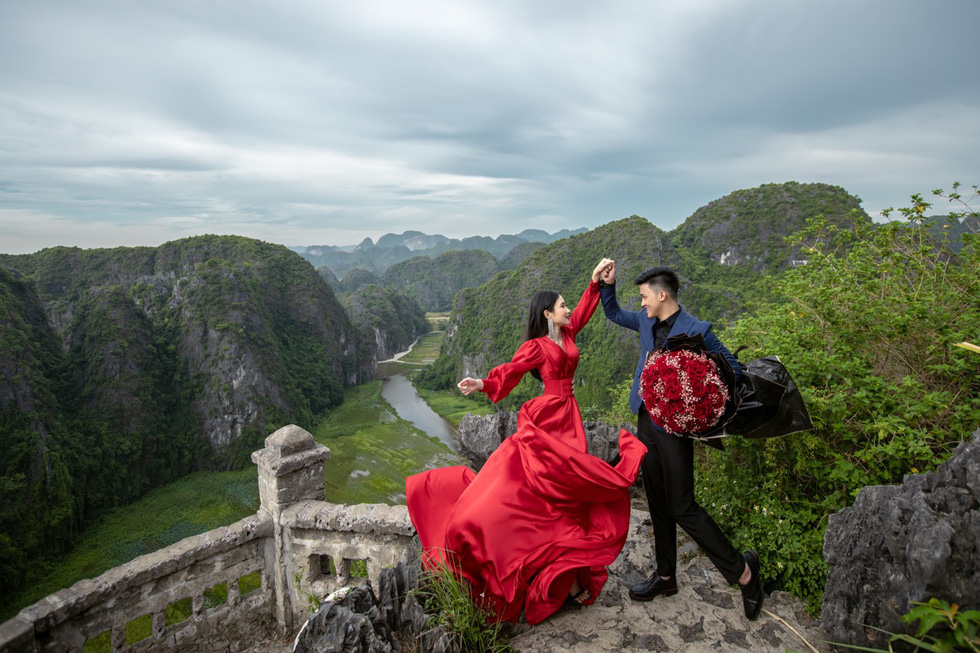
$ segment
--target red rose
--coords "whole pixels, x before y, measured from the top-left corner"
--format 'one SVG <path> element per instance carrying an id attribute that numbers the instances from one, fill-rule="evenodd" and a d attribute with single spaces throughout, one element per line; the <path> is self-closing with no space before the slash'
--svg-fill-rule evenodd
<path id="1" fill-rule="evenodd" d="M 708 391 L 707 387 L 701 379 L 691 381 L 690 385 L 691 389 L 691 393 L 696 399 L 701 399 L 705 397 Z"/>
<path id="2" fill-rule="evenodd" d="M 703 401 L 695 404 L 693 411 L 693 416 L 698 420 L 705 420 L 714 413 L 714 407 L 710 401 Z"/>
<path id="3" fill-rule="evenodd" d="M 682 384 L 676 376 L 672 376 L 664 379 L 664 384 L 663 393 L 665 397 L 671 400 L 680 400 L 682 396 L 683 390 Z"/>
<path id="4" fill-rule="evenodd" d="M 713 370 L 713 365 L 706 360 L 693 357 L 686 366 L 687 371 L 690 376 L 699 380 L 703 380 L 708 373 Z"/>

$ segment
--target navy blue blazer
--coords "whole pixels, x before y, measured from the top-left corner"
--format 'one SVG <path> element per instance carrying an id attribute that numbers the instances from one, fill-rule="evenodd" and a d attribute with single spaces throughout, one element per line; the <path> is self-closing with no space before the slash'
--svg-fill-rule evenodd
<path id="1" fill-rule="evenodd" d="M 606 317 L 616 324 L 640 333 L 641 355 L 636 368 L 628 404 L 633 414 L 637 414 L 642 402 L 639 392 L 640 376 L 647 357 L 654 347 L 655 329 L 659 319 L 648 317 L 645 309 L 634 311 L 621 309 L 616 298 L 615 286 L 603 286 L 600 290 L 600 295 Z M 702 335 L 707 349 L 710 353 L 721 353 L 729 360 L 738 381 L 741 375 L 741 366 L 731 353 L 712 332 L 712 326 L 710 322 L 700 320 L 681 309 L 667 337 L 683 334 L 693 335 L 698 334 Z"/>

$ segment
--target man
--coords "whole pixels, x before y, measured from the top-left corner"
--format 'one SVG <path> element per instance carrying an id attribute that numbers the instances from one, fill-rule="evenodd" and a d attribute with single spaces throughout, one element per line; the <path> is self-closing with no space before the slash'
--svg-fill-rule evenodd
<path id="1" fill-rule="evenodd" d="M 739 583 L 748 620 L 755 620 L 761 611 L 764 595 L 759 574 L 760 561 L 756 552 L 751 550 L 742 555 L 734 547 L 715 522 L 697 502 L 694 495 L 693 440 L 667 433 L 652 421 L 639 395 L 640 376 L 650 350 L 664 347 L 668 337 L 685 334 L 703 336 L 708 352 L 724 354 L 738 377 L 742 374 L 736 359 L 711 331 L 711 324 L 686 313 L 677 302 L 679 283 L 677 275 L 667 267 L 650 268 L 639 275 L 634 282 L 640 291 L 642 311 L 621 310 L 615 294 L 616 262 L 611 262 L 600 277 L 600 295 L 606 317 L 619 325 L 639 332 L 642 352 L 635 372 L 629 403 L 632 412 L 637 415 L 637 437 L 648 447 L 648 453 L 640 466 L 655 536 L 656 570 L 648 579 L 631 587 L 629 594 L 634 600 L 647 601 L 659 595 L 669 596 L 677 593 L 676 566 L 676 528 L 679 524 L 704 551 L 730 584 Z"/>

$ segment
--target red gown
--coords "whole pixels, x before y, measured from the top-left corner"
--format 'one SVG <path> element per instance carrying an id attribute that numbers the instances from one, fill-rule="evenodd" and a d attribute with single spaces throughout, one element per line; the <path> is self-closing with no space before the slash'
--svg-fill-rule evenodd
<path id="1" fill-rule="evenodd" d="M 599 299 L 598 284 L 593 282 L 586 290 L 567 327 L 562 327 L 564 350 L 546 336 L 524 342 L 510 361 L 493 369 L 484 381 L 483 391 L 495 402 L 506 396 L 527 372 L 537 367 L 544 381 L 544 394 L 525 403 L 519 411 L 517 432 L 499 445 L 478 474 L 463 465 L 426 471 L 406 479 L 407 506 L 424 550 L 427 567 L 445 563 L 470 584 L 475 599 L 502 620 L 515 621 L 523 609 L 527 623 L 537 624 L 561 608 L 575 578 L 591 592 L 590 604 L 598 596 L 608 576 L 606 568 L 618 556 L 627 538 L 630 508 L 629 489 L 636 478 L 646 447 L 624 429 L 619 438 L 621 460 L 615 467 L 587 453 L 587 445 L 580 412 L 573 393 L 573 376 L 579 357 L 574 337 L 594 313 Z"/>

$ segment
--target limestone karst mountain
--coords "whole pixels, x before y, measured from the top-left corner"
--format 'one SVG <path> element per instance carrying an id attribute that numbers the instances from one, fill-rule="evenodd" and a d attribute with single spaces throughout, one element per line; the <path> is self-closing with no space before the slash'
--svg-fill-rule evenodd
<path id="1" fill-rule="evenodd" d="M 409 348 L 418 337 L 430 331 L 425 312 L 414 299 L 392 289 L 373 284 L 360 287 L 355 291 L 341 296 L 341 302 L 353 324 L 362 332 L 362 340 L 373 341 L 376 349 L 375 358 L 380 361 L 390 359 L 396 354 Z"/>
<path id="2" fill-rule="evenodd" d="M 199 468 L 221 469 L 243 464 L 269 429 L 291 421 L 307 425 L 343 399 L 344 387 L 373 378 L 377 345 L 352 323 L 331 290 L 308 263 L 285 247 L 239 237 L 201 236 L 168 243 L 156 248 L 79 249 L 58 247 L 22 256 L 0 256 L 0 447 L 5 453 L 0 468 L 0 574 L 4 579 L 2 594 L 15 590 L 29 561 L 39 549 L 61 550 L 93 511 L 127 503 L 151 488 Z"/>

